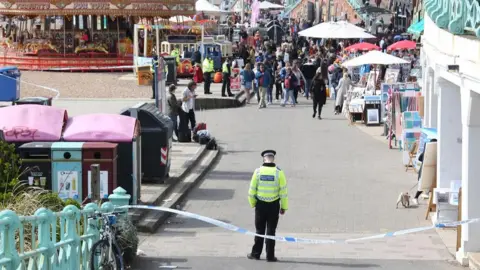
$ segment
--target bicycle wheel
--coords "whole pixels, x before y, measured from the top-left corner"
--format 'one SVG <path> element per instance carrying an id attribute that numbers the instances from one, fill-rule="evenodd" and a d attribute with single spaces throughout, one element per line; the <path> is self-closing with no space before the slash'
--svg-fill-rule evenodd
<path id="1" fill-rule="evenodd" d="M 112 255 L 109 254 L 109 242 L 105 239 L 99 241 L 95 243 L 92 247 L 90 258 L 90 270 L 124 270 L 123 259 L 120 250 L 117 245 L 113 243 L 112 248 Z"/>

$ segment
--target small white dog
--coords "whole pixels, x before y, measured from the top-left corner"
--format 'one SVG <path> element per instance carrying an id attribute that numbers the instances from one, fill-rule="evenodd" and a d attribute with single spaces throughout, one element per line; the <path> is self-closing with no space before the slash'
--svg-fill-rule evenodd
<path id="1" fill-rule="evenodd" d="M 398 197 L 396 206 L 397 210 L 398 208 L 399 203 L 401 203 L 403 207 L 408 208 L 409 208 L 410 204 L 410 194 L 409 196 L 408 192 L 401 192 Z"/>

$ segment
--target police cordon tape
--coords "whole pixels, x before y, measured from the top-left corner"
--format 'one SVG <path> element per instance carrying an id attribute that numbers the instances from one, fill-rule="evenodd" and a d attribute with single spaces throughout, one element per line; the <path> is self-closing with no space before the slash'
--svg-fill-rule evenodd
<path id="1" fill-rule="evenodd" d="M 119 207 L 123 208 L 146 209 L 167 212 L 198 220 L 214 225 L 218 227 L 245 235 L 256 236 L 283 242 L 288 242 L 310 244 L 338 244 L 356 242 L 391 237 L 403 235 L 439 228 L 454 227 L 465 224 L 480 222 L 480 218 L 471 219 L 460 221 L 445 223 L 440 223 L 430 226 L 420 227 L 402 230 L 364 237 L 341 240 L 319 239 L 310 239 L 285 236 L 278 236 L 260 235 L 256 233 L 222 221 L 189 212 L 158 206 L 134 205 Z"/>
<path id="2" fill-rule="evenodd" d="M 60 91 L 56 89 L 49 87 L 41 85 L 28 82 L 25 81 L 20 79 L 19 81 L 26 84 L 30 85 L 47 90 L 51 91 L 55 93 L 56 93 L 54 99 L 58 99 L 60 95 Z M 11 77 L 0 73 L 0 76 L 10 79 L 14 80 L 18 80 L 16 79 Z"/>

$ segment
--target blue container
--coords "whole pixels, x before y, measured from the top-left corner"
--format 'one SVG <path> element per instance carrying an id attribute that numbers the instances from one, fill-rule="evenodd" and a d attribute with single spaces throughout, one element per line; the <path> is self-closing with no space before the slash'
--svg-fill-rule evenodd
<path id="1" fill-rule="evenodd" d="M 71 198 L 81 202 L 83 201 L 82 186 L 82 154 L 83 142 L 54 142 L 51 147 L 52 153 L 52 189 L 54 192 L 58 192 L 60 198 L 65 199 Z"/>
<path id="2" fill-rule="evenodd" d="M 20 72 L 17 67 L 0 67 L 0 101 L 17 101 L 20 97 Z"/>

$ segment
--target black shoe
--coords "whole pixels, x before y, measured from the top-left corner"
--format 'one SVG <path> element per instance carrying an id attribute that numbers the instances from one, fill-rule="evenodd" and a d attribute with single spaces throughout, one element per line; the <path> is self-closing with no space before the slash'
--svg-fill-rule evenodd
<path id="1" fill-rule="evenodd" d="M 315 118 L 316 114 L 314 113 L 312 116 L 312 118 Z"/>
<path id="2" fill-rule="evenodd" d="M 223 97 L 227 97 L 228 96 L 224 94 L 220 95 Z"/>
<path id="3" fill-rule="evenodd" d="M 208 93 L 204 93 L 209 95 L 213 93 L 211 92 L 206 92 Z"/>
<path id="4" fill-rule="evenodd" d="M 275 257 L 271 257 L 273 258 L 267 258 L 267 262 L 276 262 L 279 260 Z"/>
<path id="5" fill-rule="evenodd" d="M 321 116 L 319 114 L 318 119 L 321 120 L 322 120 Z"/>
<path id="6" fill-rule="evenodd" d="M 151 99 L 155 99 L 154 95 L 153 97 L 152 95 Z"/>
<path id="7" fill-rule="evenodd" d="M 259 256 L 255 256 L 252 254 L 250 252 L 247 256 L 248 259 L 253 260 L 260 260 L 260 257 Z"/>
<path id="8" fill-rule="evenodd" d="M 232 93 L 229 93 L 228 95 L 229 97 L 233 97 L 236 96 Z"/>

